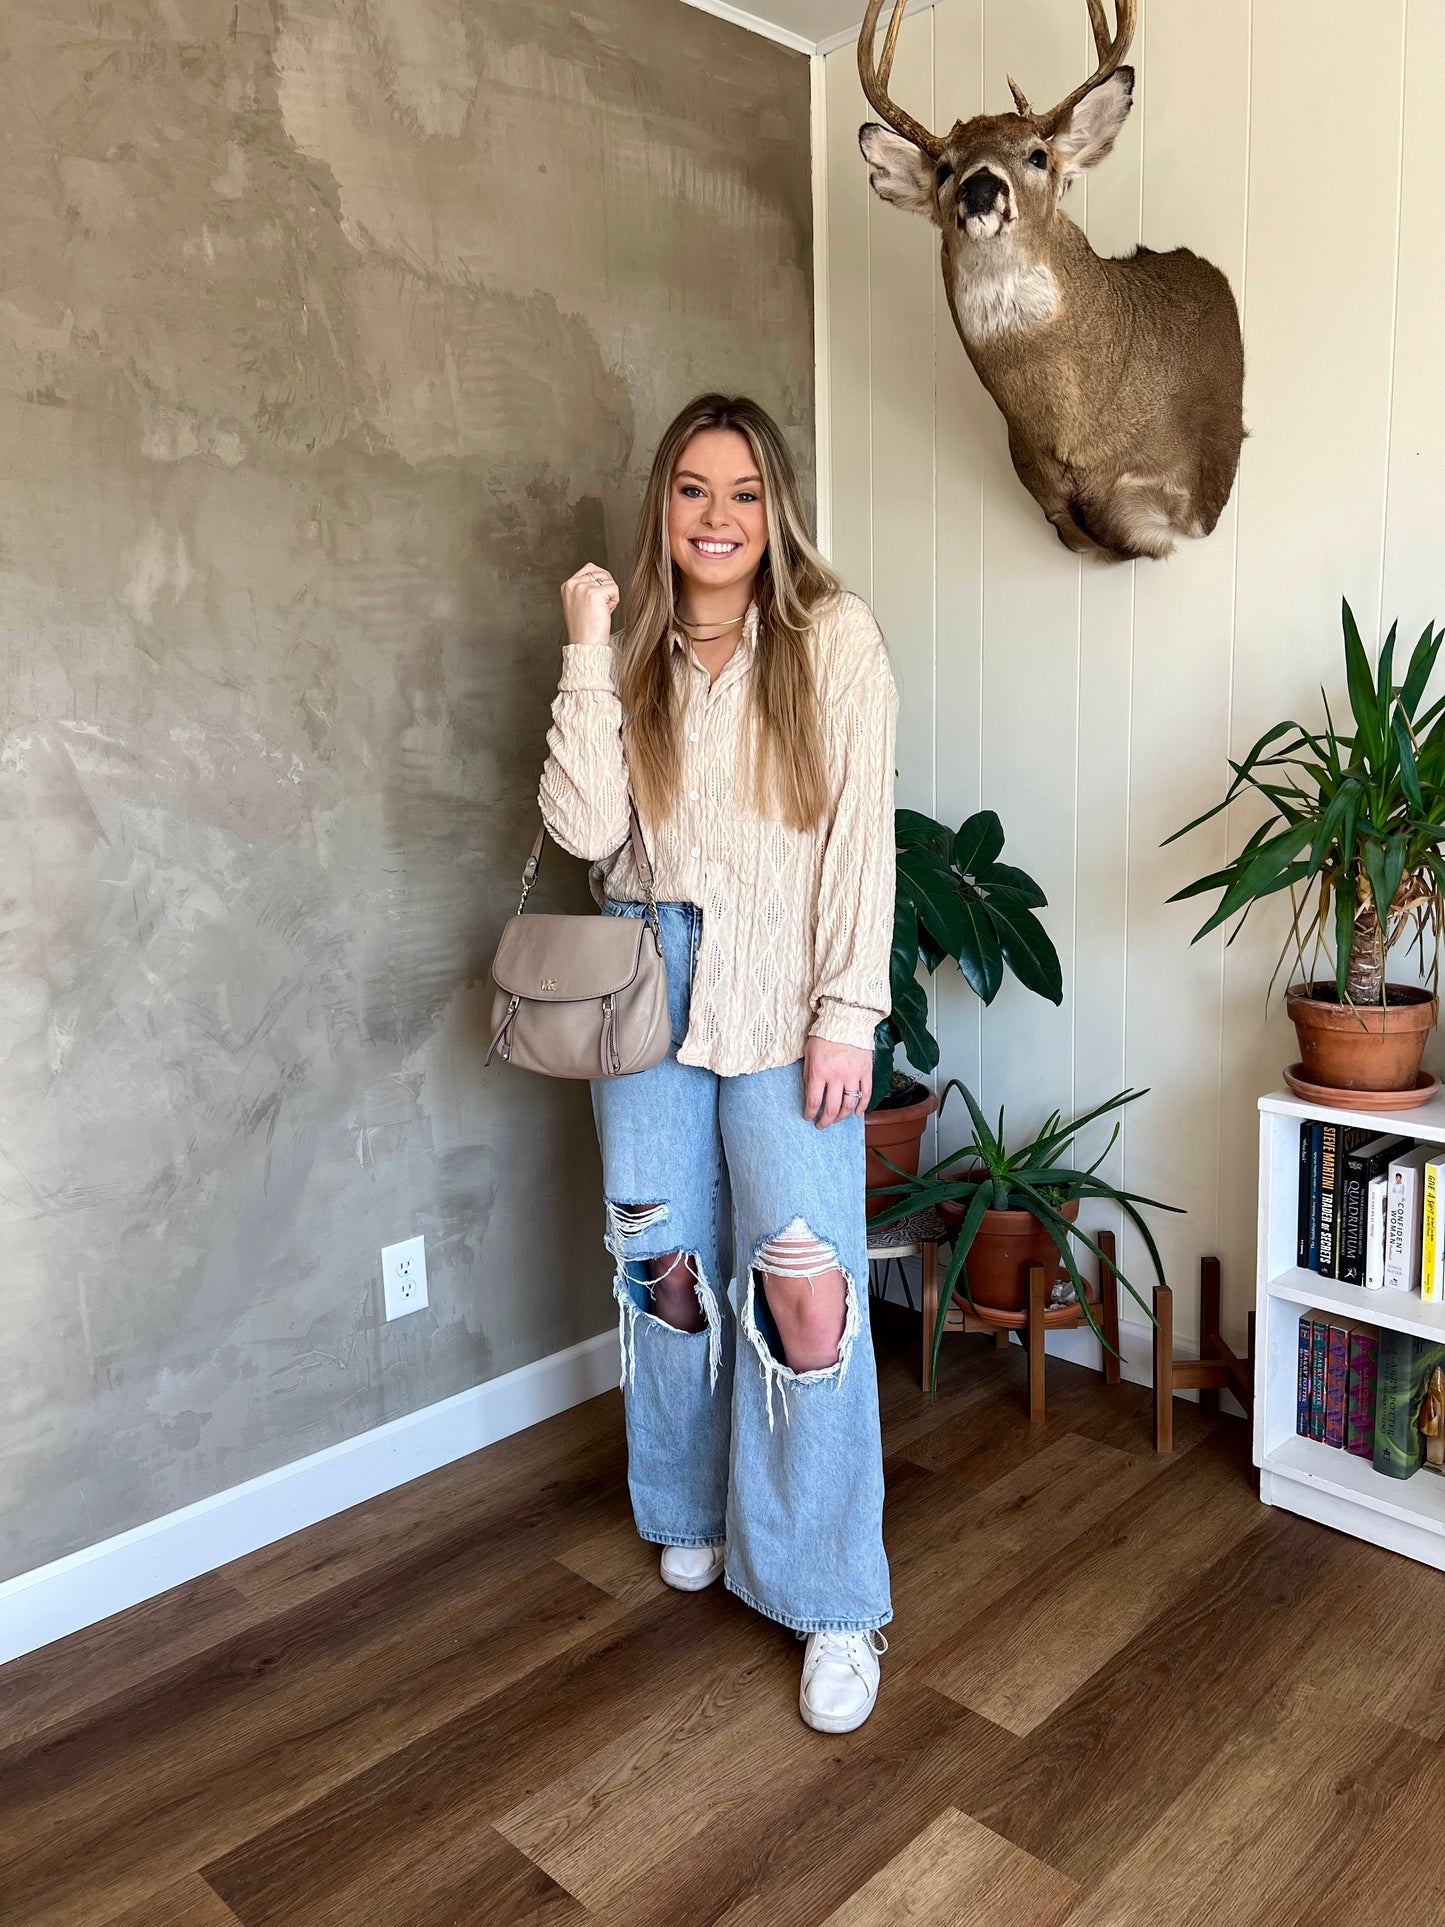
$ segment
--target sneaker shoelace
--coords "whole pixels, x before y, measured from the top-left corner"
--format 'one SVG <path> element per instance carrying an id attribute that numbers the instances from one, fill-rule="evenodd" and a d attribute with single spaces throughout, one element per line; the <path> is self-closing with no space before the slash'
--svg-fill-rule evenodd
<path id="1" fill-rule="evenodd" d="M 880 1656 L 888 1650 L 888 1641 L 879 1628 L 864 1632 L 854 1631 L 824 1630 L 818 1633 L 814 1654 L 820 1661 L 831 1657 L 839 1659 L 851 1666 L 866 1683 L 868 1676 L 862 1657 L 862 1648 L 865 1642 L 875 1655 Z M 800 1631 L 796 1637 L 806 1640 L 810 1635 Z"/>

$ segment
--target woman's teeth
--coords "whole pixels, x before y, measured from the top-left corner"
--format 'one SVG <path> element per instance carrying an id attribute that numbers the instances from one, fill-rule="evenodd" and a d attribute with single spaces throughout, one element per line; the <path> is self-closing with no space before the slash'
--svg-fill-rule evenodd
<path id="1" fill-rule="evenodd" d="M 742 545 L 735 542 L 711 541 L 693 538 L 693 546 L 705 555 L 718 556 L 729 555 Z"/>

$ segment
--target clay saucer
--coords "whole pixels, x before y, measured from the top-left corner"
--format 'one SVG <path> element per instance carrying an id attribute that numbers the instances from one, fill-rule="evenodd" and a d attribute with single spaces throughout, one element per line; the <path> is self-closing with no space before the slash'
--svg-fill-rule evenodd
<path id="1" fill-rule="evenodd" d="M 1373 1112 L 1389 1112 L 1411 1110 L 1428 1102 L 1439 1090 L 1439 1079 L 1421 1070 L 1414 1085 L 1403 1090 L 1383 1091 L 1354 1090 L 1315 1084 L 1304 1076 L 1303 1065 L 1298 1063 L 1284 1069 L 1284 1082 L 1298 1098 L 1329 1108 Z"/>

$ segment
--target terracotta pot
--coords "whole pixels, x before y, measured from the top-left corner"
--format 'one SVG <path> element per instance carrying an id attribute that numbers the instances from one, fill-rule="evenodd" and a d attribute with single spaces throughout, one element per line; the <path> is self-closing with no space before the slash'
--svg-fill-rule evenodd
<path id="1" fill-rule="evenodd" d="M 1424 1047 L 1438 1014 L 1434 998 L 1423 988 L 1387 985 L 1388 1005 L 1352 1007 L 1339 1001 L 1333 982 L 1317 982 L 1293 985 L 1286 995 L 1286 1010 L 1296 1030 L 1304 1075 L 1310 1082 L 1343 1090 L 1394 1091 L 1411 1089 L 1417 1079 Z"/>
<path id="2" fill-rule="evenodd" d="M 874 1154 L 881 1150 L 898 1169 L 914 1176 L 918 1173 L 921 1141 L 927 1118 L 938 1109 L 938 1098 L 923 1085 L 915 1083 L 916 1099 L 912 1103 L 865 1114 L 865 1141 L 867 1149 L 865 1180 L 867 1186 L 896 1184 L 900 1180 Z M 866 1215 L 870 1219 L 897 1202 L 897 1197 L 879 1196 L 866 1198 Z"/>
<path id="3" fill-rule="evenodd" d="M 1042 1266 L 1051 1284 L 1061 1268 L 1059 1251 L 1048 1231 L 1031 1212 L 1021 1210 L 989 1211 L 984 1216 L 964 1264 L 969 1288 L 974 1304 L 1002 1311 L 1023 1312 L 1028 1304 L 1028 1269 L 1035 1264 Z M 961 1224 L 966 1207 L 951 1202 L 939 1205 L 940 1214 L 955 1232 Z M 1071 1224 L 1077 1220 L 1081 1201 L 1073 1200 L 1060 1206 L 1060 1214 Z"/>

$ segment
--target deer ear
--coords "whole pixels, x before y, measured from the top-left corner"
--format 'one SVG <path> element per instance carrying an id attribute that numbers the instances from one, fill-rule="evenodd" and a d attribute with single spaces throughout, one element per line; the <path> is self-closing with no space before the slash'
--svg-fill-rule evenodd
<path id="1" fill-rule="evenodd" d="M 1123 65 L 1105 82 L 1084 97 L 1074 109 L 1068 122 L 1051 136 L 1052 147 L 1063 162 L 1066 180 L 1091 167 L 1108 155 L 1131 110 L 1135 76 L 1133 67 Z"/>
<path id="2" fill-rule="evenodd" d="M 859 146 L 869 167 L 870 184 L 882 200 L 907 211 L 922 214 L 938 225 L 939 218 L 935 188 L 935 168 L 932 159 L 910 141 L 880 124 L 868 123 L 860 128 Z"/>

